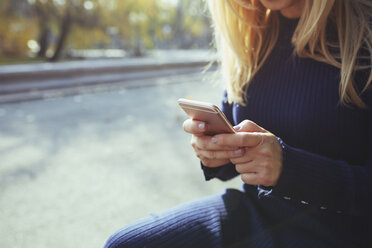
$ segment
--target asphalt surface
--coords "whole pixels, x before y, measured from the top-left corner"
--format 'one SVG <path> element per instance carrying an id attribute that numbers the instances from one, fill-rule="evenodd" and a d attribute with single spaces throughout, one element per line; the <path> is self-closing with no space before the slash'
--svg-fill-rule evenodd
<path id="1" fill-rule="evenodd" d="M 207 50 L 156 50 L 147 53 L 145 57 L 135 58 L 130 57 L 87 60 L 68 61 L 55 63 L 42 63 L 0 66 L 0 104 L 43 99 L 48 98 L 53 98 L 57 96 L 76 95 L 83 91 L 83 93 L 92 92 L 91 88 L 95 89 L 99 85 L 105 85 L 106 90 L 109 83 L 111 88 L 120 88 L 122 84 L 133 87 L 140 87 L 153 84 L 151 79 L 157 77 L 183 74 L 189 74 L 201 69 L 215 59 L 215 52 Z"/>
<path id="2" fill-rule="evenodd" d="M 198 159 L 194 155 L 189 143 L 190 137 L 182 131 L 182 123 L 186 116 L 177 105 L 176 100 L 181 97 L 190 97 L 194 99 L 208 101 L 218 104 L 221 93 L 221 86 L 202 79 L 210 76 L 196 73 L 182 76 L 157 78 L 158 82 L 151 87 L 133 88 L 129 89 L 124 87 L 112 92 L 102 92 L 98 89 L 94 94 L 86 94 L 35 101 L 0 105 L 0 247 L 9 248 L 79 247 L 84 248 L 102 247 L 109 235 L 122 226 L 151 213 L 161 211 L 175 205 L 207 195 L 221 192 L 226 187 L 240 188 L 241 184 L 239 178 L 224 184 L 216 180 L 205 182 L 201 172 Z"/>

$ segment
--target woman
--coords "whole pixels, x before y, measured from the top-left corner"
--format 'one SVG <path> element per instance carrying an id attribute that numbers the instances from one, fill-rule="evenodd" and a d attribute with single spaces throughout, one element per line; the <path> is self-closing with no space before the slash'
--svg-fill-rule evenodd
<path id="1" fill-rule="evenodd" d="M 372 232 L 372 100 L 371 78 L 372 31 L 370 25 L 372 5 L 371 1 L 353 0 L 258 0 L 210 0 L 209 4 L 216 33 L 216 41 L 226 88 L 223 101 L 223 111 L 235 126 L 238 134 L 219 134 L 211 137 L 203 134 L 208 130 L 208 124 L 189 119 L 184 122 L 185 131 L 192 134 L 192 145 L 201 162 L 206 179 L 217 178 L 227 180 L 239 175 L 244 183 L 243 191 L 227 190 L 224 194 L 209 197 L 177 207 L 161 214 L 144 219 L 119 231 L 107 242 L 106 247 L 372 247 L 372 242 L 369 237 Z"/>

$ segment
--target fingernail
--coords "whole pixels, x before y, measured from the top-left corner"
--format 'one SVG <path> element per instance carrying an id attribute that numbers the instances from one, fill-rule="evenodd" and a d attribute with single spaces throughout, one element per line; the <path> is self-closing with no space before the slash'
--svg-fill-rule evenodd
<path id="1" fill-rule="evenodd" d="M 237 149 L 239 150 L 235 150 L 234 152 L 237 156 L 238 155 L 242 154 L 242 149 Z"/>
<path id="2" fill-rule="evenodd" d="M 199 129 L 204 130 L 205 126 L 205 123 L 201 123 L 198 125 Z"/>
<path id="3" fill-rule="evenodd" d="M 238 125 L 233 127 L 235 131 L 236 130 L 237 131 L 241 129 L 242 128 Z"/>
<path id="4" fill-rule="evenodd" d="M 217 138 L 216 137 L 212 137 L 212 140 L 211 138 L 212 143 L 216 143 L 215 144 L 217 143 Z"/>

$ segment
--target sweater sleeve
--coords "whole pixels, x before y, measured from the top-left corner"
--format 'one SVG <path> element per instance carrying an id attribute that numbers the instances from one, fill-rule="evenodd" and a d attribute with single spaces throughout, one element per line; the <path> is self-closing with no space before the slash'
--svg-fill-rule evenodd
<path id="1" fill-rule="evenodd" d="M 235 165 L 231 163 L 215 168 L 211 168 L 204 166 L 201 162 L 201 167 L 203 171 L 205 179 L 210 180 L 214 178 L 217 178 L 223 181 L 226 181 L 231 179 L 237 176 L 239 174 L 238 173 L 235 169 Z M 226 90 L 223 95 L 222 100 L 221 110 L 225 115 L 231 124 L 234 124 L 232 110 L 232 105 L 228 103 L 227 99 L 227 95 Z"/>
<path id="2" fill-rule="evenodd" d="M 372 217 L 372 112 L 372 89 L 368 90 L 366 99 L 369 107 L 366 111 L 368 116 L 368 158 L 366 162 L 358 165 L 350 164 L 344 161 L 335 160 L 292 147 L 278 138 L 281 144 L 283 152 L 283 168 L 282 173 L 277 185 L 271 189 L 259 188 L 264 192 L 263 196 L 277 196 L 310 204 L 315 204 L 322 208 L 340 213 L 340 212 L 356 216 L 367 216 Z"/>

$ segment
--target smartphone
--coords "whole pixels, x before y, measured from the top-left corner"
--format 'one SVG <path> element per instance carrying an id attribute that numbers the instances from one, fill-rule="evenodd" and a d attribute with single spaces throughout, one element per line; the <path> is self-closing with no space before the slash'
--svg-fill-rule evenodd
<path id="1" fill-rule="evenodd" d="M 237 133 L 226 117 L 218 107 L 210 103 L 185 99 L 182 98 L 178 100 L 179 106 L 185 111 L 188 116 L 194 120 L 202 121 L 207 124 L 207 129 L 206 135 L 213 135 L 221 133 Z"/>

